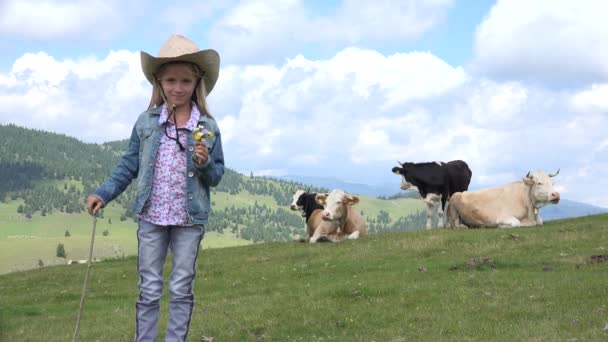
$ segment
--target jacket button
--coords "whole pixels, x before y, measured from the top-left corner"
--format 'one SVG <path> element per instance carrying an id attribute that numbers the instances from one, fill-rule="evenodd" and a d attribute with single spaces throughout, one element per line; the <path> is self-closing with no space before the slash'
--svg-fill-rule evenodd
<path id="1" fill-rule="evenodd" d="M 189 146 L 189 148 L 188 148 L 190 152 L 194 151 L 194 147 L 193 146 Z"/>
<path id="2" fill-rule="evenodd" d="M 192 195 L 189 195 L 188 198 L 189 199 L 191 200 L 193 197 Z"/>
<path id="3" fill-rule="evenodd" d="M 194 173 L 191 171 L 189 172 L 188 173 L 188 177 L 193 177 Z"/>

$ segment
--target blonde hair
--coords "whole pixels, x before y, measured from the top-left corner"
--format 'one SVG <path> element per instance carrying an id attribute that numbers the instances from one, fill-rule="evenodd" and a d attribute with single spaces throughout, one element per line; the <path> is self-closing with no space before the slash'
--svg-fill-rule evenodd
<path id="1" fill-rule="evenodd" d="M 198 79 L 196 87 L 191 100 L 195 102 L 197 108 L 201 114 L 213 118 L 207 107 L 206 97 L 207 91 L 203 79 L 205 75 L 201 71 L 197 65 L 187 62 L 170 62 L 160 66 L 154 74 L 153 83 L 152 95 L 149 103 L 148 110 L 161 106 L 166 102 L 164 96 L 159 80 L 160 75 L 162 75 L 165 70 L 167 65 L 174 64 L 182 64 L 187 65 L 191 68 L 193 76 Z"/>

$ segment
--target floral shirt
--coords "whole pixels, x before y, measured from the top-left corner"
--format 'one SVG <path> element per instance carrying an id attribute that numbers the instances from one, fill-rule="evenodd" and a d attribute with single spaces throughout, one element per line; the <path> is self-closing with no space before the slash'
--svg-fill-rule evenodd
<path id="1" fill-rule="evenodd" d="M 185 151 L 180 151 L 176 141 L 169 138 L 163 133 L 160 143 L 155 164 L 151 194 L 139 218 L 151 223 L 164 226 L 175 225 L 179 226 L 189 225 L 186 203 L 186 177 L 187 163 Z M 190 118 L 184 127 L 178 127 L 179 139 L 183 146 L 187 148 L 187 137 L 197 125 L 201 114 L 193 102 Z M 166 104 L 162 108 L 159 124 L 163 125 L 167 121 L 168 113 Z M 170 137 L 175 138 L 175 125 L 168 121 L 166 132 Z"/>

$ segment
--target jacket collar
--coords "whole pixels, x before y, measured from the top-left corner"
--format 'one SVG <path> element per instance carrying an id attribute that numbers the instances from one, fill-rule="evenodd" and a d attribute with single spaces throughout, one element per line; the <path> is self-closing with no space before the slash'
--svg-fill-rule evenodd
<path id="1" fill-rule="evenodd" d="M 151 109 L 150 112 L 151 114 L 156 115 L 160 115 L 162 111 L 162 104 L 161 106 L 157 106 Z M 201 114 L 199 118 L 199 123 L 204 123 L 209 122 L 209 117 L 208 117 L 202 113 Z"/>

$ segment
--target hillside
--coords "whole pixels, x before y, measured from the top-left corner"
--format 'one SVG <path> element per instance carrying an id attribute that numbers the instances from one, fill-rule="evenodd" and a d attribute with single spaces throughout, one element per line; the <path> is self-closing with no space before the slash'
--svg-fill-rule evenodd
<path id="1" fill-rule="evenodd" d="M 574 219 L 552 221 L 542 227 L 507 229 L 465 230 L 440 230 L 372 234 L 363 239 L 335 244 L 310 245 L 291 242 L 278 242 L 203 251 L 199 260 L 195 288 L 196 302 L 189 338 L 193 341 L 388 341 L 603 341 L 608 338 L 608 244 L 608 214 Z M 85 265 L 52 267 L 0 276 L 0 341 L 70 341 L 74 329 Z M 134 304 L 137 297 L 136 258 L 127 258 L 94 264 L 80 332 L 80 341 L 126 341 L 134 339 Z M 161 332 L 167 318 L 167 297 L 161 303 Z"/>
<path id="2" fill-rule="evenodd" d="M 127 142 L 121 141 L 100 144 L 86 144 L 65 135 L 23 128 L 12 125 L 0 125 L 0 177 L 8 181 L 0 183 L 0 274 L 13 271 L 63 263 L 68 259 L 85 259 L 93 220 L 84 212 L 84 197 L 105 180 L 119 161 Z M 227 167 L 220 186 L 212 190 L 212 217 L 203 246 L 212 248 L 272 241 L 288 241 L 300 238 L 304 233 L 304 221 L 298 214 L 289 210 L 288 206 L 296 189 L 309 189 L 313 191 L 327 191 L 327 189 L 290 181 L 241 175 Z M 127 256 L 136 253 L 135 222 L 129 209 L 135 194 L 131 186 L 102 212 L 98 223 L 99 249 L 94 252 L 98 258 Z M 364 197 L 356 208 L 362 212 L 368 223 L 370 233 L 420 229 L 424 224 L 423 203 L 409 199 L 384 200 Z M 59 244 L 63 244 L 67 254 L 66 259 L 54 257 Z"/>

